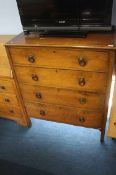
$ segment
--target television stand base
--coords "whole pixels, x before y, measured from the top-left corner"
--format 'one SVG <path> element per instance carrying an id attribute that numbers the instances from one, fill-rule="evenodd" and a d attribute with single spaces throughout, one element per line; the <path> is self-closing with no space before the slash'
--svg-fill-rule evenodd
<path id="1" fill-rule="evenodd" d="M 57 31 L 59 30 L 53 31 L 48 31 L 50 30 L 46 31 L 40 31 L 39 33 L 40 37 L 69 37 L 76 38 L 74 37 L 79 38 L 85 38 L 87 36 L 87 32 L 79 31 L 61 31 L 63 30 L 59 31 L 61 30 Z"/>

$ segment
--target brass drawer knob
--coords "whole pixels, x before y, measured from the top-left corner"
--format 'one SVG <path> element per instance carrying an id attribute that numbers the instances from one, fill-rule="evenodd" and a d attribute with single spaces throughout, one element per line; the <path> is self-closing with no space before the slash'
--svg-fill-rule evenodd
<path id="1" fill-rule="evenodd" d="M 85 84 L 85 79 L 84 78 L 80 78 L 79 80 L 79 84 L 80 86 L 84 86 Z"/>
<path id="2" fill-rule="evenodd" d="M 85 58 L 81 57 L 79 57 L 78 60 L 79 65 L 81 66 L 85 66 L 87 62 L 86 62 Z"/>
<path id="3" fill-rule="evenodd" d="M 34 63 L 35 61 L 35 57 L 33 55 L 29 55 L 28 58 L 28 60 L 30 63 Z"/>
<path id="4" fill-rule="evenodd" d="M 4 90 L 5 88 L 5 86 L 0 86 L 0 88 Z"/>
<path id="5" fill-rule="evenodd" d="M 9 102 L 11 101 L 7 98 L 5 98 L 5 102 Z"/>
<path id="6" fill-rule="evenodd" d="M 42 98 L 42 94 L 40 93 L 36 93 L 35 96 L 40 99 Z"/>
<path id="7" fill-rule="evenodd" d="M 38 76 L 36 74 L 32 74 L 32 80 L 37 81 L 38 81 Z"/>
<path id="8" fill-rule="evenodd" d="M 86 98 L 80 98 L 79 100 L 80 104 L 86 104 L 87 101 Z"/>
<path id="9" fill-rule="evenodd" d="M 46 114 L 44 110 L 40 110 L 40 115 L 45 116 Z"/>
<path id="10" fill-rule="evenodd" d="M 86 122 L 85 121 L 85 118 L 83 117 L 79 117 L 79 121 L 82 123 Z"/>

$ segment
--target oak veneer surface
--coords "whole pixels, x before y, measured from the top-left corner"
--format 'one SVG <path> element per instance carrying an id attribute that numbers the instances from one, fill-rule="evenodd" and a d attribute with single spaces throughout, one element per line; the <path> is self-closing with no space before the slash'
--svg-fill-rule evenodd
<path id="1" fill-rule="evenodd" d="M 102 110 L 102 109 L 104 105 L 104 94 L 98 92 L 90 91 L 92 92 L 87 91 L 63 89 L 59 88 L 55 88 L 38 86 L 34 86 L 26 84 L 20 84 L 20 86 L 24 100 L 26 101 L 24 102 L 40 102 L 44 103 L 46 102 L 52 104 L 58 105 L 71 106 L 83 108 L 83 107 L 85 108 L 92 109 L 90 108 L 97 109 Z"/>
<path id="2" fill-rule="evenodd" d="M 78 71 L 66 70 L 58 69 L 50 69 L 40 68 L 26 67 L 28 68 L 16 66 L 15 69 L 19 82 L 28 83 L 32 84 L 33 85 L 42 85 L 50 87 L 54 87 L 74 89 L 94 90 L 102 91 L 104 92 L 106 88 L 106 84 L 107 74 L 102 73 Z M 85 83 L 84 87 L 83 84 L 81 87 L 80 83 L 81 78 Z M 39 80 L 34 80 L 34 78 L 36 78 Z M 94 86 L 94 85 L 96 81 L 96 86 Z"/>
<path id="3" fill-rule="evenodd" d="M 90 34 L 85 38 L 69 38 L 57 37 L 53 39 L 52 37 L 39 37 L 39 35 L 37 34 L 32 34 L 25 36 L 24 33 L 22 33 L 7 43 L 7 45 L 22 46 L 45 46 L 64 47 L 68 47 L 85 48 L 91 48 L 96 49 L 94 48 L 107 49 L 116 49 L 116 33 L 114 32 L 115 33 L 110 33 L 94 34 Z"/>
<path id="4" fill-rule="evenodd" d="M 26 126 L 26 121 L 27 121 L 26 117 L 27 117 L 24 113 L 23 107 L 21 103 L 19 95 L 17 91 L 17 88 L 15 82 L 13 78 L 0 77 L 0 117 L 13 120 L 17 122 L 18 123 L 19 123 L 24 126 Z"/>
<path id="5" fill-rule="evenodd" d="M 70 69 L 81 70 L 94 71 L 103 72 L 107 72 L 108 70 L 108 56 L 109 58 L 108 52 L 100 51 L 90 51 L 83 49 L 78 50 L 75 48 L 67 48 L 69 49 L 64 48 L 60 49 L 62 48 L 47 47 L 47 49 L 44 47 L 26 47 L 22 49 L 23 48 L 13 48 L 13 46 L 10 50 L 10 51 L 12 55 L 14 64 L 17 65 L 21 64 L 23 65 L 27 65 L 39 67 L 43 67 L 50 68 L 48 67 L 57 68 L 61 68 Z M 78 63 L 80 56 L 83 56 L 84 59 L 86 59 L 85 62 L 86 66 L 81 67 Z M 26 56 L 30 55 L 31 52 L 31 55 L 34 55 L 33 61 L 33 65 L 28 59 L 30 59 Z"/>
<path id="6" fill-rule="evenodd" d="M 8 104 L 13 105 L 19 106 L 18 105 L 18 100 L 16 96 L 17 95 L 12 94 L 14 95 L 8 94 L 0 94 L 0 103 Z"/>
<path id="7" fill-rule="evenodd" d="M 22 33 L 16 37 L 6 44 L 6 47 L 8 51 L 10 60 L 18 86 L 24 101 L 28 116 L 42 119 L 72 124 L 80 126 L 95 128 L 99 129 L 101 132 L 101 141 L 103 141 L 105 130 L 105 125 L 107 117 L 108 103 L 110 92 L 110 88 L 114 66 L 116 43 L 115 39 L 116 35 L 115 33 L 90 34 L 85 38 L 68 38 L 40 37 L 36 34 L 30 34 L 26 36 Z M 27 88 L 27 94 L 25 93 Z"/>
<path id="8" fill-rule="evenodd" d="M 24 112 L 23 106 L 21 102 L 21 97 L 19 96 L 19 92 L 18 92 L 16 83 L 12 73 L 12 68 L 9 61 L 6 49 L 5 48 L 5 43 L 12 39 L 15 36 L 9 35 L 0 35 L 0 117 L 4 118 L 11 119 L 23 125 L 23 126 L 27 126 L 28 124 L 27 120 L 27 116 Z"/>
<path id="9" fill-rule="evenodd" d="M 1 77 L 0 80 L 0 93 L 11 94 L 15 94 L 16 92 L 14 84 L 14 80 L 10 78 L 8 79 Z"/>
<path id="10" fill-rule="evenodd" d="M 0 76 L 1 76 L 11 77 L 11 75 L 12 77 L 11 70 L 9 62 L 6 51 L 4 46 L 6 42 L 8 42 L 11 38 L 15 37 L 12 35 L 0 35 Z"/>
<path id="11" fill-rule="evenodd" d="M 47 104 L 39 103 L 38 104 L 32 103 L 26 103 L 26 105 L 29 117 L 30 116 L 35 116 L 35 118 L 38 118 L 46 120 L 60 122 L 65 123 L 82 126 L 88 127 L 101 128 L 102 120 L 102 113 L 98 111 L 86 110 L 81 109 L 72 107 L 68 107 L 56 105 Z"/>
<path id="12" fill-rule="evenodd" d="M 18 105 L 16 106 L 17 105 L 12 105 L 1 103 L 0 104 L 0 116 L 4 118 L 11 119 L 18 122 L 19 121 L 21 120 L 21 117 L 23 114 L 21 111 L 20 107 Z"/>

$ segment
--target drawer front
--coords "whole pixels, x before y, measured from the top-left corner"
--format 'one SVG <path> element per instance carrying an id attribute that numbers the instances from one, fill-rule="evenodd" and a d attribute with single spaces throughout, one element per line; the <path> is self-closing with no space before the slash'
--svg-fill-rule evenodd
<path id="1" fill-rule="evenodd" d="M 8 57 L 6 56 L 1 56 L 0 54 L 0 76 L 12 77 L 10 65 L 8 59 Z"/>
<path id="2" fill-rule="evenodd" d="M 3 103 L 9 105 L 14 105 L 18 106 L 18 100 L 16 96 L 15 95 L 5 94 L 4 93 L 0 93 L 0 103 Z"/>
<path id="3" fill-rule="evenodd" d="M 15 106 L 11 106 L 3 104 L 0 103 L 0 116 L 2 117 L 14 119 L 16 118 L 16 119 L 21 117 L 21 112 L 19 107 Z"/>
<path id="4" fill-rule="evenodd" d="M 79 91 L 75 90 L 67 90 L 55 88 L 37 86 L 33 86 L 20 84 L 21 91 L 25 102 L 29 102 L 33 101 L 37 102 L 41 102 L 53 104 L 57 104 L 62 105 L 71 106 L 85 108 L 99 109 L 103 109 L 104 105 L 104 95 L 96 92 Z"/>
<path id="5" fill-rule="evenodd" d="M 6 50 L 4 44 L 3 43 L 1 44 L 0 42 L 0 56 L 7 56 Z"/>
<path id="6" fill-rule="evenodd" d="M 64 107 L 60 106 L 56 106 L 45 104 L 27 103 L 26 106 L 28 115 L 32 117 L 37 118 L 53 121 L 65 123 L 69 123 L 70 124 L 83 126 L 97 128 L 101 128 L 102 118 L 102 113 L 95 111 L 86 110 L 82 110 L 78 108 Z"/>
<path id="7" fill-rule="evenodd" d="M 68 48 L 68 49 L 57 48 L 53 48 L 45 47 L 44 48 L 40 47 L 31 47 L 19 48 L 11 47 L 10 50 L 13 60 L 14 64 L 20 64 L 27 65 L 44 67 L 61 68 L 68 68 L 82 70 L 99 71 L 103 72 L 107 72 L 108 70 L 108 54 L 107 52 L 99 51 L 94 51 L 84 50 L 82 49 L 80 50 Z"/>
<path id="8" fill-rule="evenodd" d="M 11 77 L 11 70 L 9 62 L 5 48 L 6 47 L 2 44 L 0 44 L 0 76 L 6 76 Z"/>
<path id="9" fill-rule="evenodd" d="M 14 94 L 15 92 L 15 90 L 13 82 L 11 79 L 7 80 L 0 79 L 0 93 L 7 93 Z"/>
<path id="10" fill-rule="evenodd" d="M 46 85 L 52 87 L 70 88 L 79 89 L 84 89 L 97 90 L 104 91 L 106 88 L 106 84 L 107 74 L 103 73 L 99 73 L 80 71 L 65 70 L 51 69 L 47 69 L 28 67 L 29 68 L 24 67 L 20 67 L 16 66 L 15 69 L 19 82 L 29 83 L 35 85 Z"/>

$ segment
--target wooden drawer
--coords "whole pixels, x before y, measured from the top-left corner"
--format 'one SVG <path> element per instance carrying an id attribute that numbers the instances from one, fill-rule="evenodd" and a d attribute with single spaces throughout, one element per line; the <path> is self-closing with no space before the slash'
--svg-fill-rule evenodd
<path id="1" fill-rule="evenodd" d="M 2 79 L 1 77 L 0 82 L 0 93 L 7 93 L 14 94 L 15 92 L 14 84 L 13 80 L 9 79 Z"/>
<path id="2" fill-rule="evenodd" d="M 58 106 L 54 105 L 30 103 L 27 103 L 26 105 L 27 111 L 29 116 L 42 119 L 53 121 L 65 123 L 69 123 L 70 124 L 83 126 L 97 128 L 101 128 L 102 117 L 102 113 L 98 112 L 99 111 L 82 110 L 78 108 L 66 107 Z"/>
<path id="3" fill-rule="evenodd" d="M 0 36 L 0 76 L 1 76 L 11 77 L 11 75 L 12 77 L 11 70 L 9 62 L 7 55 L 6 50 L 4 45 L 6 41 L 7 41 L 12 37 L 10 36 L 6 38 L 3 37 L 5 36 Z M 2 40 L 4 41 L 1 41 Z"/>
<path id="4" fill-rule="evenodd" d="M 7 57 L 5 56 L 1 56 L 0 54 L 0 76 L 11 77 L 12 77 L 12 74 L 9 62 Z"/>
<path id="5" fill-rule="evenodd" d="M 11 48 L 10 49 L 10 53 L 11 53 L 14 64 L 18 64 L 36 66 L 43 67 L 62 68 L 74 69 L 83 70 L 95 71 L 106 72 L 108 71 L 108 52 L 101 51 L 97 51 L 78 49 L 67 48 L 67 49 L 60 48 L 44 47 L 22 47 L 24 48 L 17 47 L 13 47 Z"/>
<path id="6" fill-rule="evenodd" d="M 0 56 L 7 56 L 5 48 L 3 43 L 0 43 Z"/>
<path id="7" fill-rule="evenodd" d="M 9 105 L 14 105 L 18 106 L 18 100 L 16 96 L 14 95 L 8 94 L 0 93 L 0 103 L 3 103 Z"/>
<path id="8" fill-rule="evenodd" d="M 17 106 L 11 106 L 3 104 L 0 103 L 0 116 L 2 117 L 14 119 L 16 118 L 16 119 L 21 117 L 21 112 L 19 107 Z"/>
<path id="9" fill-rule="evenodd" d="M 104 106 L 104 95 L 100 93 L 94 92 L 80 91 L 74 90 L 70 90 L 54 88 L 37 86 L 32 86 L 28 85 L 20 84 L 21 91 L 25 102 L 33 102 L 31 101 L 39 102 L 43 102 L 47 103 L 63 105 L 70 106 L 85 108 L 100 109 L 102 110 Z"/>
<path id="10" fill-rule="evenodd" d="M 26 67 L 20 67 L 16 66 L 15 69 L 19 82 L 23 82 L 35 85 L 44 85 L 52 87 L 70 88 L 79 89 L 84 89 L 97 90 L 104 91 L 106 88 L 106 84 L 107 74 L 103 73 L 99 73 L 80 71 L 65 70 L 51 69 L 40 68 Z"/>

